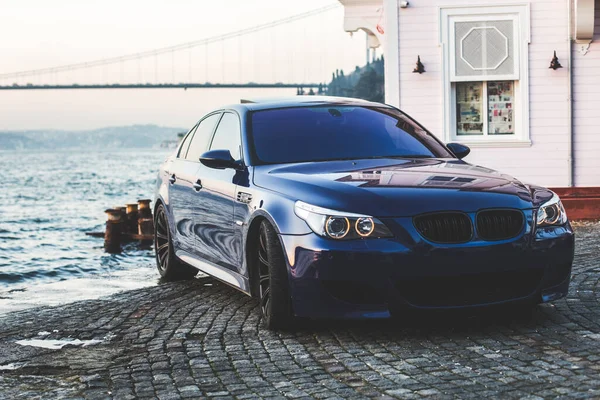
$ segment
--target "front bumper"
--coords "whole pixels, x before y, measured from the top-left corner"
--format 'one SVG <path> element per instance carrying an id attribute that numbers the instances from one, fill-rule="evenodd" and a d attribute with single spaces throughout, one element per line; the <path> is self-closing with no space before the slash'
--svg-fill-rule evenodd
<path id="1" fill-rule="evenodd" d="M 428 242 L 415 231 L 410 218 L 401 218 L 385 221 L 396 236 L 392 239 L 337 241 L 322 238 L 315 234 L 301 235 L 281 235 L 290 273 L 290 283 L 294 312 L 298 316 L 318 318 L 387 318 L 394 310 L 407 308 L 418 309 L 466 308 L 508 303 L 527 302 L 533 304 L 555 300 L 567 294 L 574 252 L 574 236 L 570 223 L 560 227 L 542 228 L 533 232 L 530 214 L 527 226 L 519 237 L 510 240 L 494 242 L 479 241 L 476 237 L 471 242 L 457 245 L 441 245 Z"/>

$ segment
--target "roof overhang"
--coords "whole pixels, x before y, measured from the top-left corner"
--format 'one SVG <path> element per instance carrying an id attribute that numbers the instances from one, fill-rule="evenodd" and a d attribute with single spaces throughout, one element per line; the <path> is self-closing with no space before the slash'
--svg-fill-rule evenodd
<path id="1" fill-rule="evenodd" d="M 367 34 L 369 47 L 374 48 L 379 47 L 382 41 L 382 35 L 377 29 L 377 24 L 382 20 L 383 6 L 383 0 L 338 0 L 344 7 L 344 30 L 348 32 L 355 32 L 359 30 L 364 30 Z"/>

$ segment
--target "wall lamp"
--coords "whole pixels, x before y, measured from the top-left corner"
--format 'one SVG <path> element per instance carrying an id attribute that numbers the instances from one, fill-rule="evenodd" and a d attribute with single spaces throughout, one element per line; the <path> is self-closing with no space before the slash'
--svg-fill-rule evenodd
<path id="1" fill-rule="evenodd" d="M 420 56 L 418 56 L 418 60 L 417 61 L 416 66 L 412 72 L 421 74 L 425 72 L 426 72 L 423 64 L 421 63 Z"/>
<path id="2" fill-rule="evenodd" d="M 555 70 L 561 68 L 562 68 L 562 66 L 559 61 L 556 54 L 556 51 L 554 51 L 554 55 L 551 61 L 549 68 Z"/>

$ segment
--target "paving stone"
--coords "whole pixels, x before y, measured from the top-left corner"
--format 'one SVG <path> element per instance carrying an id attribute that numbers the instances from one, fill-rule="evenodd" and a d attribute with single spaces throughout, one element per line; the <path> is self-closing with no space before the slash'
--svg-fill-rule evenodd
<path id="1" fill-rule="evenodd" d="M 397 321 L 372 321 L 362 322 L 328 321 L 307 322 L 299 332 L 269 332 L 261 327 L 259 309 L 255 301 L 209 278 L 163 284 L 101 299 L 10 313 L 0 318 L 0 366 L 15 364 L 17 369 L 3 369 L 0 373 L 0 398 L 178 399 L 217 398 L 306 398 L 329 399 L 364 398 L 448 399 L 513 398 L 600 398 L 600 222 L 576 225 L 576 253 L 570 290 L 566 299 L 528 309 L 497 309 L 468 314 L 451 312 L 408 315 Z M 71 338 L 76 339 L 110 338 L 99 345 L 52 350 L 14 345 L 16 340 L 36 337 L 40 331 L 52 332 L 51 339 Z"/>

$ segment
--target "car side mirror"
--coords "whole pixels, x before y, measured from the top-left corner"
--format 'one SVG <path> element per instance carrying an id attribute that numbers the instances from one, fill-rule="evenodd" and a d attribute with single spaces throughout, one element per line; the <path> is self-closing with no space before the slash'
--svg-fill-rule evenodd
<path id="1" fill-rule="evenodd" d="M 229 150 L 212 150 L 202 154 L 199 159 L 202 164 L 210 168 L 217 169 L 224 169 L 228 168 L 239 169 L 240 164 L 233 159 Z"/>
<path id="2" fill-rule="evenodd" d="M 450 143 L 446 145 L 451 151 L 458 159 L 462 159 L 467 156 L 470 152 L 470 148 L 467 146 L 457 143 Z"/>

